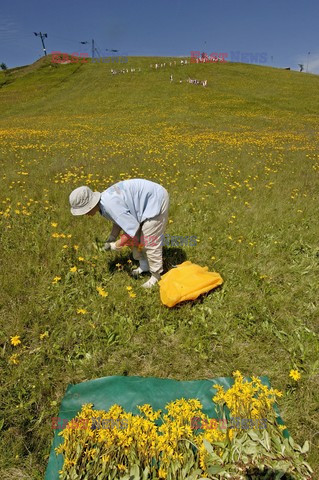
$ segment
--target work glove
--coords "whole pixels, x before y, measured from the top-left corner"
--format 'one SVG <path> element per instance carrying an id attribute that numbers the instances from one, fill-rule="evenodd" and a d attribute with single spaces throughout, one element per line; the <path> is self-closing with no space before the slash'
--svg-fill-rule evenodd
<path id="1" fill-rule="evenodd" d="M 109 242 L 106 242 L 104 245 L 103 249 L 106 251 L 111 249 L 111 246 Z"/>
<path id="2" fill-rule="evenodd" d="M 121 250 L 122 247 L 118 247 L 116 246 L 116 242 L 106 242 L 104 246 L 104 250 L 110 250 L 117 251 Z"/>

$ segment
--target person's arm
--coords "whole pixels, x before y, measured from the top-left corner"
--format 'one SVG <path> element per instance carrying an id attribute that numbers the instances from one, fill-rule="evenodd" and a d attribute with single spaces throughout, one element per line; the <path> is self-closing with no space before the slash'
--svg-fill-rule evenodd
<path id="1" fill-rule="evenodd" d="M 107 240 L 107 242 L 112 242 L 116 241 L 116 240 L 120 233 L 121 229 L 121 227 L 115 223 L 113 223 L 113 226 L 109 236 Z"/>
<path id="2" fill-rule="evenodd" d="M 112 219 L 113 223 L 116 223 L 128 236 L 134 237 L 140 227 L 138 220 L 131 214 L 124 202 L 123 197 L 115 195 L 113 196 L 110 195 L 103 198 L 102 194 L 103 209 L 106 214 Z"/>
<path id="3" fill-rule="evenodd" d="M 114 248 L 112 249 L 117 249 L 122 248 L 127 246 L 131 247 L 140 245 L 139 244 L 139 242 L 136 236 L 132 237 L 125 233 L 122 235 L 121 235 L 120 239 L 115 242 L 114 243 Z"/>
<path id="4" fill-rule="evenodd" d="M 124 247 L 128 246 L 131 247 L 135 246 L 139 246 L 139 242 L 136 236 L 132 237 L 126 234 L 122 234 L 119 240 L 105 243 L 104 248 L 106 250 L 120 250 Z"/>
<path id="5" fill-rule="evenodd" d="M 120 238 L 119 243 L 122 247 L 127 246 L 133 247 L 134 246 L 138 246 L 139 244 L 138 238 L 135 234 L 134 237 L 129 236 L 128 234 L 124 233 Z"/>
<path id="6" fill-rule="evenodd" d="M 123 236 L 122 235 L 120 239 L 116 241 L 106 242 L 104 245 L 104 250 L 114 250 L 118 251 L 122 249 L 124 245 L 121 244 L 121 240 Z"/>
<path id="7" fill-rule="evenodd" d="M 126 234 L 122 234 L 124 235 L 121 235 L 120 239 L 115 242 L 111 242 L 110 245 L 110 249 L 113 250 L 119 250 L 125 247 L 126 246 L 133 246 L 133 243 L 135 239 Z"/>

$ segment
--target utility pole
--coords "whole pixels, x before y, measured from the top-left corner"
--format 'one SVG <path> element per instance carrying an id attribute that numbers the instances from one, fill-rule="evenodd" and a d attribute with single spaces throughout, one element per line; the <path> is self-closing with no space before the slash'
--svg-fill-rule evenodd
<path id="1" fill-rule="evenodd" d="M 94 58 L 94 54 L 95 50 L 94 45 L 94 39 L 92 39 L 92 58 Z"/>
<path id="2" fill-rule="evenodd" d="M 307 57 L 307 67 L 306 72 L 308 72 L 308 66 L 309 60 L 310 52 L 308 52 Z"/>
<path id="3" fill-rule="evenodd" d="M 33 32 L 35 35 L 36 36 L 40 36 L 42 43 L 44 53 L 45 57 L 47 54 L 44 42 L 44 38 L 47 38 L 47 34 L 46 33 L 42 34 L 40 31 L 39 33 Z"/>

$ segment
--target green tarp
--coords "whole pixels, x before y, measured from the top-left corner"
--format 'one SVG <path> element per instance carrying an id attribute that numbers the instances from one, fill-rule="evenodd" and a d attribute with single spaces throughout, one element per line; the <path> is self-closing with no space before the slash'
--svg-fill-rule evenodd
<path id="1" fill-rule="evenodd" d="M 220 377 L 209 380 L 182 381 L 169 379 L 117 376 L 110 376 L 74 385 L 69 385 L 62 401 L 58 418 L 70 420 L 78 414 L 83 404 L 92 403 L 95 409 L 108 410 L 113 404 L 120 404 L 125 410 L 134 414 L 140 414 L 137 405 L 150 404 L 155 410 L 164 409 L 166 404 L 180 398 L 196 398 L 200 400 L 203 406 L 203 412 L 213 418 L 218 418 L 212 398 L 217 391 L 211 387 L 217 384 L 222 385 L 226 390 L 233 385 L 234 381 L 231 377 Z M 62 430 L 53 430 L 54 434 L 45 480 L 58 480 L 63 463 L 63 455 L 56 455 L 54 449 L 63 442 L 63 438 L 57 434 Z M 262 383 L 270 387 L 269 378 L 260 376 Z M 282 420 L 279 416 L 279 423 L 283 424 Z"/>

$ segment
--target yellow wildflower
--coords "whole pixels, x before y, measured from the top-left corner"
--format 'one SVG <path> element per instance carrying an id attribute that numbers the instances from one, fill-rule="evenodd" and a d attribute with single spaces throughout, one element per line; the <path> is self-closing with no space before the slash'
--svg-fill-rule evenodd
<path id="1" fill-rule="evenodd" d="M 293 380 L 298 381 L 301 377 L 301 375 L 299 371 L 298 370 L 294 370 L 292 369 L 289 374 L 289 375 Z"/>
<path id="2" fill-rule="evenodd" d="M 126 470 L 126 466 L 122 464 L 117 464 L 118 471 L 119 470 L 125 472 Z"/>
<path id="3" fill-rule="evenodd" d="M 83 315 L 88 313 L 86 309 L 80 308 L 81 309 L 77 309 L 77 313 L 79 314 L 83 314 Z"/>
<path id="4" fill-rule="evenodd" d="M 18 354 L 14 354 L 10 356 L 9 359 L 9 363 L 17 365 L 19 362 L 18 358 Z"/>
<path id="5" fill-rule="evenodd" d="M 51 222 L 51 226 L 54 228 L 56 228 L 58 225 L 59 224 L 55 222 Z"/>
<path id="6" fill-rule="evenodd" d="M 216 385 L 217 392 L 213 399 L 214 402 L 220 404 L 226 404 L 230 411 L 233 417 L 251 418 L 264 417 L 271 409 L 277 397 L 282 396 L 282 393 L 277 390 L 270 388 L 263 384 L 259 378 L 253 376 L 251 382 L 246 381 L 238 370 L 233 373 L 235 380 L 234 385 L 226 391 L 222 386 Z"/>
<path id="7" fill-rule="evenodd" d="M 17 336 L 11 336 L 11 337 L 10 341 L 13 346 L 19 346 L 17 345 L 21 344 L 20 336 L 16 335 Z"/>
<path id="8" fill-rule="evenodd" d="M 164 469 L 160 468 L 159 467 L 158 474 L 160 479 L 165 479 L 167 475 L 167 473 Z"/>
<path id="9" fill-rule="evenodd" d="M 74 273 L 75 272 L 77 271 L 77 267 L 75 266 L 74 266 L 70 268 L 70 272 Z"/>
<path id="10" fill-rule="evenodd" d="M 105 291 L 103 287 L 96 287 L 97 292 L 98 290 L 99 295 L 103 297 L 107 297 L 108 296 L 108 292 Z"/>
<path id="11" fill-rule="evenodd" d="M 40 334 L 40 340 L 42 340 L 47 337 L 49 336 L 49 335 L 48 331 L 43 332 L 45 333 Z"/>

